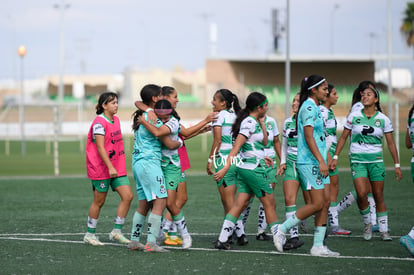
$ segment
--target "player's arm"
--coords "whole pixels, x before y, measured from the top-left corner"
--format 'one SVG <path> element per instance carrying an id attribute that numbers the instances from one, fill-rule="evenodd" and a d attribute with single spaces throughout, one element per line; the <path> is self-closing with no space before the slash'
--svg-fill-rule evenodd
<path id="1" fill-rule="evenodd" d="M 170 128 L 164 124 L 165 125 L 160 126 L 159 128 L 155 126 L 149 122 L 144 119 L 145 118 L 141 116 L 139 120 L 139 121 L 150 133 L 156 137 L 159 137 L 169 135 L 171 132 Z"/>
<path id="2" fill-rule="evenodd" d="M 185 128 L 185 127 L 181 125 L 181 132 L 180 132 L 183 137 L 187 139 L 196 135 L 197 134 L 199 134 L 201 129 L 203 129 L 204 126 L 217 118 L 217 112 L 213 112 L 209 114 L 208 114 L 205 119 L 204 119 L 195 125 L 192 126 L 188 128 Z"/>
<path id="3" fill-rule="evenodd" d="M 405 139 L 405 143 L 407 148 L 409 149 L 412 148 L 412 144 L 409 133 L 409 129 L 407 128 Z"/>
<path id="4" fill-rule="evenodd" d="M 388 148 L 391 154 L 395 164 L 395 169 L 396 179 L 399 181 L 402 177 L 402 173 L 400 168 L 400 164 L 398 154 L 394 140 L 392 133 L 393 132 L 388 132 L 384 134 L 387 141 Z"/>
<path id="5" fill-rule="evenodd" d="M 98 153 L 104 163 L 108 169 L 109 174 L 111 178 L 113 178 L 118 177 L 118 173 L 116 169 L 113 166 L 108 156 L 104 145 L 105 143 L 105 137 L 106 136 L 97 134 L 95 135 L 94 135 Z"/>
<path id="6" fill-rule="evenodd" d="M 145 104 L 141 101 L 135 101 L 135 105 L 138 109 L 144 111 L 142 112 L 147 112 L 148 116 L 148 121 L 152 124 L 156 124 L 157 119 L 157 115 L 155 114 L 154 110 L 147 105 Z"/>
<path id="7" fill-rule="evenodd" d="M 182 146 L 183 143 L 182 143 L 181 139 L 177 140 L 179 141 L 173 140 L 168 136 L 161 136 L 163 137 L 159 137 L 160 141 L 169 149 L 172 150 L 177 149 Z"/>
<path id="8" fill-rule="evenodd" d="M 221 132 L 222 128 L 221 126 L 214 126 L 213 129 L 213 137 L 214 137 L 212 146 L 209 154 L 207 166 L 206 170 L 208 175 L 212 175 L 213 174 L 212 167 L 212 161 L 214 158 L 220 147 L 221 143 L 222 131 Z"/>
<path id="9" fill-rule="evenodd" d="M 337 163 L 337 158 L 341 152 L 345 144 L 348 137 L 351 133 L 351 130 L 346 128 L 345 127 L 341 136 L 338 141 L 336 149 L 334 155 L 334 157 L 331 162 L 330 167 L 329 167 L 332 171 L 336 169 Z"/>

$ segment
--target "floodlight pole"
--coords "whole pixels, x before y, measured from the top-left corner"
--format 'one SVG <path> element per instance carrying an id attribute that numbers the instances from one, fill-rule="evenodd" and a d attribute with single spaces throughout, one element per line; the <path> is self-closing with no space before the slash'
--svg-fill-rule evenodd
<path id="1" fill-rule="evenodd" d="M 60 135 L 62 131 L 62 122 L 61 107 L 63 103 L 64 93 L 64 83 L 63 78 L 64 72 L 65 52 L 64 29 L 64 18 L 65 10 L 69 8 L 70 8 L 70 4 L 64 3 L 64 0 L 62 0 L 60 4 L 55 4 L 54 7 L 56 9 L 60 12 L 60 29 L 59 34 L 60 38 L 59 61 L 59 73 L 58 96 L 58 105 L 59 109 L 58 114 L 58 131 Z"/>
<path id="2" fill-rule="evenodd" d="M 392 91 L 392 0 L 388 0 L 388 5 L 387 9 L 388 13 L 388 27 L 387 36 L 387 49 L 388 55 L 387 53 L 388 73 L 388 85 L 387 89 L 388 93 L 388 117 L 389 117 L 391 121 L 393 121 L 392 102 L 393 102 Z"/>
<path id="3" fill-rule="evenodd" d="M 23 156 L 26 155 L 26 150 L 25 131 L 24 127 L 25 121 L 24 98 L 24 57 L 26 54 L 26 49 L 23 45 L 18 47 L 18 54 L 20 57 L 21 64 L 20 67 L 20 90 L 19 119 L 20 123 L 21 145 L 21 153 Z"/>
<path id="4" fill-rule="evenodd" d="M 290 23 L 289 25 L 290 17 L 290 13 L 289 0 L 286 0 L 286 21 L 285 25 L 286 41 L 286 51 L 285 72 L 285 92 L 286 96 L 285 109 L 285 118 L 288 118 L 290 115 L 290 85 L 291 81 L 290 54 Z"/>

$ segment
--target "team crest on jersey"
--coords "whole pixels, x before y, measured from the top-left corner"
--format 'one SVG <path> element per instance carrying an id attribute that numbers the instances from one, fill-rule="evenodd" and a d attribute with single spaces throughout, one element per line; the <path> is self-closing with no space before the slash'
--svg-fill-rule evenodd
<path id="1" fill-rule="evenodd" d="M 375 123 L 376 128 L 377 127 L 380 127 L 381 125 L 381 123 L 379 119 L 377 119 Z"/>
<path id="2" fill-rule="evenodd" d="M 273 126 L 269 121 L 267 124 L 267 128 L 266 126 L 267 130 L 271 131 L 272 129 L 273 131 Z"/>

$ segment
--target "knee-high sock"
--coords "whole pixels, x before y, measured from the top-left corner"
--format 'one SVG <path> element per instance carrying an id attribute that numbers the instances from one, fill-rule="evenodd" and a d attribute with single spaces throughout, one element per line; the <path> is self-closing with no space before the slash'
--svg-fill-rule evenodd
<path id="1" fill-rule="evenodd" d="M 141 238 L 142 233 L 145 223 L 146 217 L 135 211 L 133 218 L 132 225 L 131 236 L 131 240 L 141 241 L 140 240 L 140 236 Z"/>

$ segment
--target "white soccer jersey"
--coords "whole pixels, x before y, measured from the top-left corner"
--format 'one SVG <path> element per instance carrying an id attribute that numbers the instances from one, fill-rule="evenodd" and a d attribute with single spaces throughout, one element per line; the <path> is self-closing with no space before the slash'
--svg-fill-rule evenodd
<path id="1" fill-rule="evenodd" d="M 283 138 L 286 139 L 287 149 L 287 159 L 292 160 L 290 161 L 296 162 L 297 158 L 297 145 L 298 141 L 297 136 L 296 121 L 297 120 L 292 117 L 288 117 L 284 122 L 283 133 Z"/>
<path id="2" fill-rule="evenodd" d="M 276 121 L 272 117 L 266 116 L 265 119 L 265 123 L 268 134 L 268 144 L 265 148 L 265 155 L 271 157 L 271 158 L 275 158 L 276 154 L 274 146 L 274 138 L 279 136 L 280 135 Z"/>
<path id="3" fill-rule="evenodd" d="M 162 145 L 162 166 L 166 166 L 170 163 L 172 163 L 177 166 L 180 166 L 180 162 L 178 154 L 178 149 L 171 150 L 169 149 L 164 145 Z M 179 139 L 178 135 L 180 128 L 180 123 L 178 119 L 173 116 L 171 116 L 170 120 L 163 125 L 165 125 L 170 128 L 171 133 L 169 135 L 172 140 L 177 141 Z"/>
<path id="4" fill-rule="evenodd" d="M 350 113 L 351 113 L 362 110 L 364 107 L 364 105 L 360 102 L 355 103 L 354 105 L 352 105 Z"/>
<path id="5" fill-rule="evenodd" d="M 382 139 L 385 133 L 393 132 L 393 128 L 389 118 L 378 110 L 375 115 L 369 118 L 361 110 L 351 113 L 347 118 L 344 128 L 351 130 L 350 157 L 352 162 L 364 163 L 383 162 L 383 158 Z"/>
<path id="6" fill-rule="evenodd" d="M 233 125 L 236 118 L 236 117 L 235 113 L 229 110 L 224 110 L 220 111 L 216 120 L 212 122 L 212 127 L 221 127 L 221 142 L 219 150 L 219 153 L 223 156 L 227 156 L 230 152 L 233 146 L 232 131 L 232 125 Z"/>
<path id="7" fill-rule="evenodd" d="M 249 116 L 241 122 L 239 134 L 243 135 L 247 138 L 246 142 L 242 146 L 240 152 L 241 163 L 238 163 L 238 167 L 251 170 L 255 169 L 258 165 L 260 160 L 263 160 L 265 156 L 264 150 L 263 139 L 263 132 L 258 121 L 252 116 Z"/>
<path id="8" fill-rule="evenodd" d="M 337 122 L 332 109 L 329 109 L 323 105 L 319 105 L 319 107 L 321 111 L 325 126 L 326 136 L 327 149 L 332 152 L 335 152 L 336 147 L 337 143 L 337 137 L 336 133 L 337 127 Z"/>

